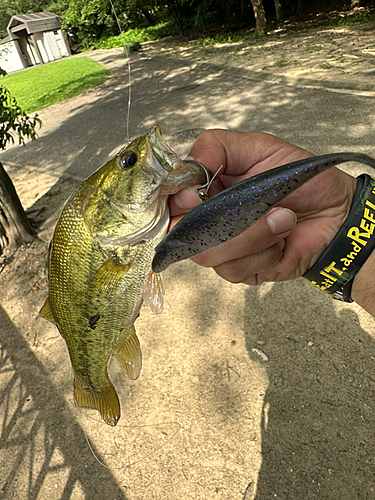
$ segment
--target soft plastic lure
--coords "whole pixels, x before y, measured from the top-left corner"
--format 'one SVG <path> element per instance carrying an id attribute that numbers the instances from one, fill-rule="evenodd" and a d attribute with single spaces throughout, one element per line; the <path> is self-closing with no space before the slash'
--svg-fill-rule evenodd
<path id="1" fill-rule="evenodd" d="M 214 196 L 195 208 L 181 219 L 156 248 L 156 252 L 152 265 L 154 272 L 161 272 L 173 263 L 192 257 L 229 240 L 239 235 L 265 215 L 288 195 L 317 175 L 332 167 L 345 162 L 353 161 L 365 164 L 375 169 L 375 160 L 365 154 L 353 153 L 334 153 L 305 159 L 288 164 L 272 169 L 249 178 L 229 188 Z"/>

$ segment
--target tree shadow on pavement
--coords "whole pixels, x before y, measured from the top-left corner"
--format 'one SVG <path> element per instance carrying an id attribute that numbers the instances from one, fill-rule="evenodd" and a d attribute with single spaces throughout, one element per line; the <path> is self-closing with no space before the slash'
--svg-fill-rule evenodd
<path id="1" fill-rule="evenodd" d="M 265 395 L 262 418 L 262 463 L 258 478 L 256 500 L 275 498 L 294 500 L 306 499 L 345 500 L 363 500 L 375 497 L 375 439 L 374 435 L 375 421 L 374 403 L 375 399 L 375 341 L 360 325 L 357 314 L 348 308 L 335 309 L 335 305 L 329 297 L 324 296 L 302 280 L 292 283 L 274 284 L 266 292 L 249 288 L 246 293 L 245 312 L 245 331 L 246 345 L 251 359 L 260 359 L 251 349 L 258 347 L 256 340 L 262 338 L 267 342 L 261 347 L 270 359 L 265 364 L 270 384 Z"/>
<path id="2" fill-rule="evenodd" d="M 111 499 L 126 500 L 120 486 L 109 470 L 100 465 L 90 450 L 83 431 L 76 422 L 60 392 L 57 390 L 43 367 L 2 308 L 0 308 L 0 341 L 1 345 L 0 366 L 0 410 L 1 420 L 0 451 L 3 464 L 0 485 L 0 497 L 9 500 L 20 497 L 16 492 L 27 491 L 27 500 L 34 500 L 46 495 L 43 485 L 47 478 L 54 478 L 56 493 L 50 492 L 48 498 L 67 500 L 78 497 L 93 500 Z M 100 455 L 95 452 L 100 460 Z"/>
<path id="3" fill-rule="evenodd" d="M 282 497 L 289 500 L 312 499 L 363 499 L 373 497 L 372 480 L 375 475 L 373 458 L 374 440 L 370 432 L 375 423 L 371 405 L 374 400 L 374 381 L 371 377 L 374 351 L 373 340 L 359 327 L 357 316 L 350 310 L 344 310 L 338 318 L 330 301 L 311 290 L 305 293 L 307 284 L 278 285 L 263 296 L 250 289 L 246 292 L 245 321 L 246 340 L 251 358 L 255 331 L 261 332 L 267 341 L 269 387 L 264 406 L 263 437 L 263 462 L 259 476 L 257 500 Z M 133 97 L 130 128 L 132 138 L 146 131 L 159 122 L 167 140 L 175 138 L 186 151 L 195 131 L 216 126 L 241 130 L 270 132 L 317 153 L 326 153 L 341 150 L 357 150 L 371 154 L 373 147 L 373 107 L 365 114 L 358 97 L 275 85 L 235 74 L 228 69 L 209 71 L 208 64 L 201 68 L 183 61 L 138 58 L 132 64 Z M 28 466 L 30 473 L 21 480 L 28 482 L 29 500 L 38 497 L 44 477 L 59 469 L 59 480 L 66 479 L 61 499 L 68 499 L 77 485 L 89 499 L 125 498 L 113 476 L 96 462 L 88 448 L 83 431 L 74 421 L 64 400 L 20 333 L 0 309 L 5 352 L 2 358 L 1 387 L 4 420 L 1 441 L 7 461 L 13 464 L 3 486 L 4 499 L 12 499 L 11 485 Z M 117 69 L 105 84 L 43 112 L 55 115 L 56 121 L 38 140 L 21 149 L 10 149 L 1 155 L 1 160 L 15 171 L 33 169 L 39 181 L 47 174 L 55 179 L 30 208 L 42 214 L 37 221 L 40 237 L 47 241 L 64 202 L 81 181 L 104 163 L 115 151 L 126 143 L 127 87 L 127 67 Z M 15 412 L 10 414 L 9 398 L 19 398 Z M 51 466 L 51 456 L 55 461 L 56 449 L 62 458 Z M 296 298 L 295 287 L 301 287 L 301 300 Z M 278 313 L 280 323 L 273 321 Z"/>
<path id="4" fill-rule="evenodd" d="M 139 54 L 131 64 L 132 98 L 129 127 L 131 137 L 136 137 L 159 123 L 168 142 L 188 130 L 203 130 L 210 127 L 223 127 L 247 131 L 264 131 L 272 133 L 317 153 L 351 149 L 371 154 L 372 143 L 372 126 L 375 116 L 369 104 L 366 116 L 362 112 L 367 98 L 330 93 L 311 89 L 289 87 L 253 79 L 243 70 L 234 72 L 229 68 L 205 65 L 199 66 L 182 60 L 157 58 L 148 59 Z M 60 207 L 80 182 L 103 164 L 113 154 L 127 143 L 128 69 L 124 61 L 124 65 L 112 71 L 111 76 L 104 84 L 66 102 L 55 105 L 41 112 L 41 117 L 46 116 L 45 126 L 39 139 L 23 148 L 11 148 L 0 155 L 4 165 L 12 167 L 11 176 L 19 170 L 33 170 L 42 179 L 43 175 L 55 177 L 57 182 L 43 195 L 38 197 L 31 210 L 44 210 L 43 223 L 45 228 L 47 218 L 53 225 L 57 215 L 56 206 Z M 186 141 L 180 154 L 187 153 L 190 144 Z M 174 142 L 170 142 L 172 148 L 178 148 Z"/>

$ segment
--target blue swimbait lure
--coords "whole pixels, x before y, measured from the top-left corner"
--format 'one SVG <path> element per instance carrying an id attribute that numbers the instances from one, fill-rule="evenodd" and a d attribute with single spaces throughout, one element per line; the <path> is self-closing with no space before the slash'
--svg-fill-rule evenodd
<path id="1" fill-rule="evenodd" d="M 152 266 L 154 272 L 161 272 L 173 263 L 192 257 L 223 243 L 239 235 L 265 215 L 288 195 L 317 175 L 332 167 L 345 162 L 353 161 L 365 164 L 375 169 L 375 160 L 365 154 L 353 153 L 334 153 L 305 159 L 275 168 L 246 179 L 214 196 L 195 208 L 180 220 L 157 247 Z"/>

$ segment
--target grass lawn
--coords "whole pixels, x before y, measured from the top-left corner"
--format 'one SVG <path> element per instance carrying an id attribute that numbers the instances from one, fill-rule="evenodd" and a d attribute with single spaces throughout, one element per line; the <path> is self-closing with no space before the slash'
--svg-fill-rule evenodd
<path id="1" fill-rule="evenodd" d="M 0 79 L 0 84 L 6 87 L 16 99 L 19 106 L 28 113 L 36 111 L 69 98 L 104 82 L 109 77 L 109 71 L 100 64 L 85 56 L 86 57 L 70 58 L 27 69 L 20 72 L 7 75 Z"/>

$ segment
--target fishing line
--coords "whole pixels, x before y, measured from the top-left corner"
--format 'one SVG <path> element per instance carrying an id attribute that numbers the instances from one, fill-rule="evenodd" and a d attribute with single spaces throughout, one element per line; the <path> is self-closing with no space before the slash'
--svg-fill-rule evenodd
<path id="1" fill-rule="evenodd" d="M 218 175 L 220 171 L 224 168 L 224 165 L 221 165 L 217 171 L 215 173 L 209 182 L 206 189 L 206 194 L 208 194 L 208 192 L 213 182 Z"/>
<path id="2" fill-rule="evenodd" d="M 154 448 L 149 452 L 137 459 L 127 464 L 122 465 L 118 467 L 115 467 L 107 465 L 100 460 L 95 452 L 87 433 L 83 427 L 81 426 L 83 432 L 89 448 L 92 454 L 99 464 L 108 469 L 117 470 L 129 468 L 151 456 L 156 452 L 164 448 L 175 436 L 181 429 L 182 425 L 176 421 L 169 421 L 165 422 L 158 422 L 149 424 L 131 425 L 117 424 L 116 429 L 118 431 L 120 427 L 124 429 L 134 429 L 151 427 L 155 428 L 167 426 L 177 426 L 177 429 L 168 438 L 164 443 Z M 100 425 L 106 425 L 100 420 L 87 414 L 84 409 L 75 404 L 76 409 L 87 418 L 87 417 Z M 109 453 L 104 455 L 104 457 L 112 456 L 114 455 Z M 114 429 L 108 429 L 111 433 Z M 114 442 L 115 446 L 119 446 Z"/>
<path id="3" fill-rule="evenodd" d="M 131 88 L 132 84 L 131 79 L 130 54 L 127 46 L 125 42 L 124 35 L 113 3 L 112 0 L 109 0 L 113 12 L 120 32 L 122 39 L 124 51 L 127 57 L 128 75 L 128 92 L 127 115 L 127 119 L 126 123 L 127 133 L 127 141 L 130 142 L 130 137 L 129 128 L 130 118 L 131 96 Z M 77 353 L 80 341 L 83 335 L 83 333 L 78 339 L 76 347 L 76 353 Z"/>
<path id="4" fill-rule="evenodd" d="M 92 454 L 99 464 L 108 469 L 110 469 L 110 467 L 105 464 L 99 459 L 94 451 L 89 439 L 85 430 L 82 427 L 82 430 L 86 439 L 87 443 Z"/>
<path id="5" fill-rule="evenodd" d="M 90 451 L 98 463 L 105 468 L 118 470 L 130 467 L 144 460 L 165 447 L 169 441 L 171 441 L 182 428 L 182 425 L 176 421 L 171 421 L 167 422 L 161 422 L 149 424 L 144 424 L 132 426 L 118 424 L 117 429 L 121 427 L 124 429 L 133 429 L 151 427 L 156 428 L 164 426 L 177 426 L 177 428 L 164 443 L 154 448 L 148 453 L 137 459 L 123 466 L 117 467 L 108 466 L 99 459 L 84 428 L 81 426 L 83 432 Z M 131 67 L 130 62 L 130 54 L 129 49 L 125 42 L 124 34 L 122 29 L 112 0 L 109 0 L 120 33 L 122 38 L 123 47 L 127 58 L 128 76 L 128 92 L 127 115 L 126 126 L 128 143 L 130 140 L 130 133 L 129 129 L 130 121 L 130 113 L 132 93 Z M 77 410 L 87 418 L 87 417 L 100 425 L 105 425 L 102 421 L 95 418 L 85 412 L 83 408 L 79 407 L 74 400 L 74 404 Z M 207 187 L 207 191 L 215 178 L 223 167 L 223 164 L 214 175 Z M 76 352 L 77 352 L 83 333 L 78 339 L 76 347 Z M 104 457 L 111 456 L 111 454 L 108 454 Z"/>
<path id="6" fill-rule="evenodd" d="M 127 130 L 127 141 L 130 142 L 129 126 L 130 120 L 131 95 L 131 87 L 132 85 L 131 78 L 130 55 L 128 47 L 125 42 L 124 34 L 121 28 L 115 8 L 113 4 L 112 0 L 109 0 L 122 38 L 123 45 L 124 51 L 127 57 L 128 62 L 127 67 L 128 65 L 128 94 L 127 117 L 126 124 Z"/>

